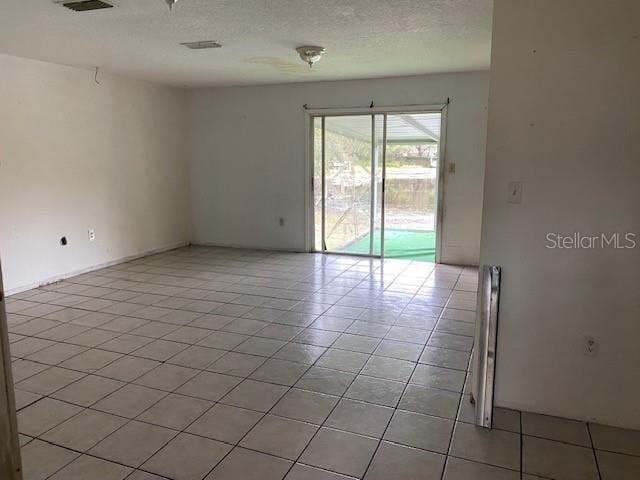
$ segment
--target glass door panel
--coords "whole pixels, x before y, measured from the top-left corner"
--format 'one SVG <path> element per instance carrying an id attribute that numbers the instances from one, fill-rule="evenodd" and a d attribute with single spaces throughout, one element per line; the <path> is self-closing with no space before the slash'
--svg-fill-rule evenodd
<path id="1" fill-rule="evenodd" d="M 323 251 L 323 193 L 322 189 L 323 181 L 323 117 L 315 117 L 313 120 L 313 179 L 313 195 L 314 235 L 314 251 Z"/>
<path id="2" fill-rule="evenodd" d="M 387 114 L 384 235 L 384 257 L 435 262 L 438 172 L 441 125 L 441 112 Z"/>
<path id="3" fill-rule="evenodd" d="M 372 184 L 372 116 L 368 115 L 324 117 L 324 245 L 325 251 L 362 254 L 370 254 L 371 244 L 369 237 L 371 228 L 372 200 L 373 189 Z"/>
<path id="4" fill-rule="evenodd" d="M 372 159 L 373 173 L 372 178 L 373 192 L 372 197 L 373 213 L 371 230 L 373 233 L 370 238 L 371 255 L 380 256 L 382 248 L 383 216 L 384 197 L 383 186 L 384 138 L 384 130 L 385 120 L 384 115 L 373 115 L 373 140 L 374 148 L 372 152 Z"/>

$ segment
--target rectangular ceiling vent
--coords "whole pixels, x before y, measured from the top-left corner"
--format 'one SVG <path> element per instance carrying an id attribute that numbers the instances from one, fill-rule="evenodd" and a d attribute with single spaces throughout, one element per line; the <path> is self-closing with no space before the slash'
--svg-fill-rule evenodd
<path id="1" fill-rule="evenodd" d="M 71 10 L 78 12 L 82 12 L 102 9 L 113 8 L 113 5 L 100 0 L 85 0 L 83 1 L 68 1 L 62 2 L 63 6 Z"/>
<path id="2" fill-rule="evenodd" d="M 222 46 L 221 44 L 211 40 L 207 41 L 187 42 L 180 44 L 190 49 L 198 50 L 201 49 L 206 49 L 221 48 Z"/>

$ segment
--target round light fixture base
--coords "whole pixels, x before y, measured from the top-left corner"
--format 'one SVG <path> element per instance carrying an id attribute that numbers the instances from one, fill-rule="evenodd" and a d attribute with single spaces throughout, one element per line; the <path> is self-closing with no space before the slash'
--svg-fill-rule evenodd
<path id="1" fill-rule="evenodd" d="M 168 6 L 170 11 L 171 11 L 174 5 L 174 4 L 178 2 L 178 0 L 165 0 Z"/>
<path id="2" fill-rule="evenodd" d="M 325 47 L 315 46 L 301 46 L 295 49 L 303 61 L 308 64 L 310 68 L 317 62 L 322 58 L 326 51 Z"/>

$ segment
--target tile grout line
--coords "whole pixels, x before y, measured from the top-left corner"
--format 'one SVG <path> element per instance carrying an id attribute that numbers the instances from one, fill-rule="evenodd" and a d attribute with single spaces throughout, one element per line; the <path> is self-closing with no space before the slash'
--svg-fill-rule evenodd
<path id="1" fill-rule="evenodd" d="M 349 388 L 353 383 L 366 364 L 366 362 L 360 369 L 358 373 L 354 377 L 329 413 L 326 417 L 324 421 L 319 425 L 311 424 L 307 422 L 302 422 L 318 427 L 314 433 L 309 440 L 302 449 L 300 453 L 297 457 L 293 462 L 285 474 L 283 478 L 287 476 L 297 463 L 304 453 L 306 449 L 311 443 L 318 433 L 323 427 L 326 421 L 337 407 L 342 399 L 344 398 L 344 394 Z M 231 450 L 209 471 L 205 477 L 211 474 L 221 463 L 236 447 L 241 448 L 247 448 L 245 447 L 241 447 L 240 444 L 245 437 L 251 432 L 256 425 L 261 422 L 290 391 L 295 387 L 296 382 L 288 388 L 288 389 L 274 404 L 268 411 L 264 413 L 262 417 L 242 436 Z M 318 357 L 313 364 L 308 367 L 305 373 L 300 376 L 298 380 L 300 380 L 309 370 L 315 366 L 320 357 Z M 237 388 L 241 384 L 238 384 L 235 388 L 228 392 L 227 395 Z M 338 337 L 332 342 L 331 346 L 332 345 L 336 342 L 339 337 Z M 325 353 L 330 347 L 332 346 L 326 348 Z M 290 420 L 297 421 L 299 420 L 287 419 Z M 264 454 L 266 452 L 258 452 Z M 285 460 L 291 461 L 289 458 Z M 354 319 L 350 324 L 353 324 Z M 223 400 L 224 396 L 220 399 Z M 320 393 L 319 391 L 314 393 Z"/>
<path id="2" fill-rule="evenodd" d="M 392 325 L 397 325 L 398 320 L 397 319 L 401 314 L 407 307 L 411 302 L 411 300 L 405 304 L 405 305 L 402 310 L 399 314 L 396 314 L 396 319 Z M 268 359 L 273 358 L 274 355 L 288 344 L 292 343 L 292 339 L 291 340 L 285 341 L 285 343 L 273 354 L 269 357 L 266 358 Z M 387 336 L 383 337 L 377 337 L 377 345 L 379 345 L 386 337 Z M 325 352 L 328 348 L 331 348 L 339 336 L 328 347 L 322 346 L 322 348 L 325 348 Z M 258 335 L 254 334 L 253 335 L 249 335 L 247 339 L 244 340 L 246 341 L 250 338 L 257 337 L 261 338 Z M 358 321 L 362 321 L 362 320 L 358 318 L 354 319 L 352 317 L 351 322 L 351 326 L 354 322 Z M 430 336 L 435 330 L 439 322 L 438 321 L 432 330 L 430 330 Z M 318 358 L 314 360 L 314 364 L 311 364 L 307 369 L 307 371 L 314 365 L 320 357 L 318 357 Z M 359 370 L 359 371 L 357 375 L 354 377 L 354 381 L 356 379 L 358 375 L 360 375 L 364 366 Z M 348 328 L 339 332 L 341 335 L 347 333 Z M 131 384 L 138 385 L 134 383 L 135 379 L 134 379 L 130 381 L 125 384 Z M 187 346 L 185 349 L 197 344 L 190 344 L 185 342 Z M 357 288 L 356 286 L 350 288 L 349 292 L 351 292 Z M 371 356 L 375 353 L 375 349 L 373 353 L 368 353 L 370 360 Z M 161 362 L 159 363 L 166 363 L 166 362 L 171 359 L 169 357 L 168 359 Z M 409 381 L 407 381 L 403 390 L 404 392 L 404 389 L 405 391 Z M 181 325 L 176 328 L 178 329 L 182 327 L 190 324 L 185 324 L 187 325 Z M 290 391 L 295 385 L 295 384 L 291 386 L 290 387 L 287 391 Z M 265 414 L 264 413 L 263 417 L 270 413 L 272 411 L 270 410 Z M 342 298 L 343 298 L 348 295 L 347 294 L 348 293 L 342 294 Z M 412 297 L 413 300 L 417 295 L 417 293 L 416 292 Z M 423 352 L 426 345 L 426 341 L 423 346 L 422 350 Z M 156 340 L 160 339 L 163 337 L 157 338 L 159 337 L 152 337 Z M 127 333 L 125 332 L 119 332 L 122 334 L 119 336 L 121 336 Z M 243 379 L 247 379 L 251 374 L 247 375 L 249 376 L 243 377 Z M 169 395 L 172 393 L 168 393 L 162 398 L 167 398 L 165 397 Z M 88 347 L 91 348 L 96 348 L 100 346 L 98 345 L 97 345 L 93 347 Z M 180 353 L 181 352 L 177 352 L 176 354 L 171 357 L 172 358 Z M 415 369 L 418 364 L 418 362 L 414 366 L 413 372 Z M 417 292 L 421 289 L 419 287 L 415 289 Z M 339 301 L 337 301 L 332 305 L 337 305 Z M 161 365 L 158 365 L 158 366 L 151 370 L 149 371 L 153 371 L 154 369 L 159 367 Z M 344 392 L 343 395 L 339 397 L 342 398 L 346 398 L 348 397 L 344 397 Z M 205 371 L 209 371 L 205 369 L 203 370 L 199 370 L 200 372 Z M 144 376 L 147 372 L 144 373 L 139 376 Z M 397 405 L 393 411 L 397 411 Z M 236 318 L 247 318 L 245 317 L 233 317 Z M 449 295 L 450 298 L 453 292 L 452 291 Z M 441 310 L 440 316 L 442 319 L 442 312 Z M 212 335 L 216 332 L 215 331 L 211 333 L 209 334 Z M 361 284 L 363 280 L 362 280 L 357 284 Z M 306 328 L 310 328 L 310 324 L 309 326 L 308 324 Z M 349 333 L 351 335 L 357 335 L 359 334 L 355 334 Z M 134 352 L 130 352 L 129 354 L 125 354 L 123 355 L 128 355 Z M 163 336 L 171 335 L 168 333 Z M 264 328 L 268 327 L 268 325 L 264 325 L 266 326 L 262 328 Z M 367 335 L 361 335 L 367 337 L 369 336 Z M 87 372 L 83 372 L 81 373 L 87 374 Z M 397 274 L 396 277 L 400 275 L 401 274 Z M 458 279 L 460 276 L 460 274 L 458 274 Z M 320 290 L 324 287 L 320 287 L 320 289 L 318 290 Z M 270 324 L 273 322 L 266 322 Z M 333 279 L 337 278 L 338 277 L 333 277 Z M 118 359 L 116 359 L 112 361 L 116 361 Z M 174 393 L 176 389 L 173 389 Z M 163 399 L 161 399 L 157 401 L 161 401 Z M 128 419 L 131 421 L 134 419 Z M 368 337 L 371 338 L 376 338 L 374 337 Z M 350 268 L 354 267 L 352 265 Z M 192 322 L 196 320 L 195 318 Z M 185 383 L 189 381 L 188 379 Z M 124 386 L 124 384 L 123 387 L 119 387 L 121 388 L 125 387 Z M 424 285 L 424 282 L 421 284 Z M 58 342 L 61 343 L 65 343 L 63 342 Z M 293 343 L 297 343 L 298 342 L 293 342 Z M 96 372 L 92 372 L 90 373 L 94 373 Z M 348 271 L 349 269 L 345 270 Z M 110 395 L 109 393 L 107 396 Z M 433 273 L 433 272 L 434 271 L 430 272 Z M 119 337 L 115 337 L 118 338 L 120 338 Z M 79 355 L 83 353 L 78 354 Z M 215 362 L 216 361 L 212 362 L 215 363 Z M 216 402 L 215 401 L 214 406 Z M 330 283 L 332 282 L 327 282 Z M 196 317 L 199 318 L 201 317 Z M 376 323 L 378 322 L 373 322 Z M 407 327 L 410 328 L 412 327 Z M 255 332 L 258 333 L 260 332 Z M 106 340 L 109 341 L 111 340 Z M 117 352 L 120 353 L 122 352 Z M 118 357 L 121 358 L 123 357 Z M 63 368 L 65 367 L 60 367 Z M 81 377 L 84 378 L 86 377 Z M 179 388 L 181 387 L 176 387 Z M 345 392 L 346 394 L 346 389 Z M 364 402 L 367 403 L 369 402 Z M 337 402 L 336 405 L 337 407 Z M 151 408 L 153 407 L 148 407 Z M 328 418 L 329 414 L 327 417 Z M 323 424 L 324 426 L 324 421 Z"/>
<path id="3" fill-rule="evenodd" d="M 241 447 L 240 444 L 247 435 L 268 415 L 269 415 L 279 402 L 295 387 L 296 381 L 292 385 L 288 387 L 287 391 L 282 394 L 279 398 L 266 412 L 262 412 L 262 417 L 249 429 L 245 433 L 232 447 L 209 471 L 205 476 L 205 477 L 211 474 L 224 460 L 228 456 L 233 452 L 235 448 L 245 448 L 249 450 L 255 451 L 262 454 L 266 453 L 258 451 L 245 447 Z M 300 454 L 296 459 L 291 465 L 285 476 L 288 475 L 289 472 L 295 465 L 304 452 L 306 448 L 311 442 L 315 436 L 320 430 L 324 422 L 319 426 L 314 434 L 305 445 Z M 243 379 L 240 383 L 230 390 L 223 396 L 213 405 L 218 404 L 227 405 L 220 402 L 225 397 L 231 393 L 252 375 L 253 371 Z M 298 380 L 302 378 L 310 369 L 314 367 L 317 362 L 322 355 L 315 359 L 313 364 L 310 364 L 303 374 L 298 378 Z M 187 426 L 183 431 L 187 429 L 208 412 L 213 406 L 201 415 Z M 343 397 L 341 396 L 332 410 L 329 414 L 325 419 L 325 422 L 332 412 L 337 406 Z M 321 347 L 325 349 L 325 353 L 336 342 L 339 337 L 334 340 L 329 347 Z M 269 358 L 273 358 L 273 355 L 277 354 L 280 350 L 290 343 L 289 341 L 280 348 Z M 315 426 L 317 425 L 306 422 L 301 422 L 311 425 Z M 297 420 L 289 419 L 286 417 L 280 417 L 282 418 L 286 418 L 293 421 L 299 421 Z M 354 376 L 353 382 L 357 376 Z M 261 367 L 257 367 L 254 372 L 259 368 Z M 287 461 L 291 461 L 290 459 L 286 459 Z"/>
<path id="4" fill-rule="evenodd" d="M 72 356 L 53 365 L 42 362 L 24 357 L 18 357 L 32 362 L 39 363 L 46 365 L 50 367 L 64 368 L 70 370 L 76 370 L 68 367 L 60 366 L 63 363 L 85 353 L 90 350 L 98 350 L 105 351 L 113 353 L 117 353 L 121 355 L 121 357 L 115 359 L 107 364 L 104 365 L 99 369 L 93 372 L 88 372 L 88 374 L 97 374 L 96 372 L 106 367 L 124 356 L 132 356 L 138 358 L 146 359 L 159 362 L 160 363 L 166 363 L 174 357 L 178 355 L 189 348 L 193 346 L 200 346 L 202 345 L 198 345 L 201 341 L 214 335 L 221 332 L 227 333 L 220 329 L 217 330 L 212 330 L 207 336 L 200 340 L 196 343 L 176 342 L 172 340 L 165 340 L 168 341 L 172 341 L 176 343 L 180 343 L 188 346 L 179 352 L 177 352 L 170 357 L 165 360 L 161 360 L 153 358 L 147 357 L 140 357 L 135 355 L 135 352 L 145 347 L 146 345 L 137 348 L 127 353 L 118 352 L 114 352 L 110 350 L 101 349 L 100 346 L 111 341 L 121 337 L 122 336 L 128 334 L 127 332 L 122 333 L 118 336 L 96 345 L 88 347 L 85 345 L 79 345 L 87 349 L 84 351 Z M 153 341 L 162 340 L 168 335 L 170 335 L 181 328 L 189 326 L 191 324 L 187 324 L 178 327 L 173 331 L 166 334 L 161 337 L 144 337 L 151 339 L 151 344 Z M 247 338 L 242 341 L 241 344 L 237 345 L 234 349 L 227 351 L 227 353 L 235 351 L 235 349 L 253 337 L 266 338 L 271 338 L 269 337 L 260 337 L 255 334 L 251 335 L 247 335 Z M 349 333 L 349 335 L 353 335 L 360 336 L 368 338 L 376 338 L 365 335 Z M 78 345 L 62 340 L 55 343 L 60 343 L 74 345 Z M 277 322 L 267 322 L 268 324 L 263 327 L 263 329 L 268 327 L 272 325 Z M 29 354 L 30 355 L 37 353 L 53 345 L 45 347 L 41 350 L 36 351 Z M 347 334 L 348 328 L 344 330 L 335 333 Z M 286 344 L 291 342 L 296 343 L 294 339 L 287 341 L 283 346 L 286 346 Z M 311 323 L 305 327 L 300 327 L 304 330 L 310 327 Z M 377 337 L 381 341 L 386 339 L 386 334 L 385 337 Z M 357 319 L 352 319 L 351 325 L 356 321 L 361 321 Z M 80 372 L 87 374 L 87 372 L 81 369 Z M 285 324 L 276 324 L 279 325 L 289 326 L 291 325 Z M 103 330 L 98 327 L 94 327 L 93 329 Z M 192 321 L 194 322 L 202 317 L 199 317 L 195 319 Z M 20 381 L 25 380 L 31 377 L 26 377 Z M 234 317 L 236 319 L 243 318 L 245 317 Z M 216 348 L 203 346 L 201 347 L 206 348 Z M 172 365 L 183 366 L 178 364 L 170 364 Z M 379 323 L 377 322 L 365 322 L 368 323 Z M 394 326 L 397 322 L 397 319 L 393 324 Z M 430 334 L 434 332 L 431 329 Z M 83 332 L 78 335 L 81 335 L 86 332 Z M 333 347 L 339 349 L 341 347 Z M 187 368 L 194 368 L 192 367 L 184 367 Z M 331 346 L 336 342 L 334 341 Z M 37 375 L 39 372 L 33 375 Z M 382 325 L 387 325 L 385 324 L 379 324 Z M 41 338 L 39 337 L 33 337 L 36 338 Z M 324 348 L 329 348 L 327 347 L 321 347 Z M 343 349 L 349 351 L 351 350 Z M 415 296 L 411 298 L 415 298 Z M 435 324 L 434 327 L 435 330 Z"/>
<path id="5" fill-rule="evenodd" d="M 312 436 L 296 459 L 285 474 L 283 478 L 286 478 L 290 472 L 303 456 L 306 450 L 313 441 L 320 431 L 324 428 L 327 421 L 333 413 L 344 398 L 350 399 L 344 396 L 348 391 L 353 384 L 364 369 L 368 363 L 373 353 L 370 353 L 368 358 L 366 362 L 360 368 L 357 373 L 353 373 L 354 377 L 346 388 L 340 396 L 339 399 L 329 413 L 325 418 L 316 431 Z M 376 345 L 374 349 L 378 347 L 382 341 L 381 338 Z M 356 435 L 359 435 L 353 432 L 346 432 Z M 310 465 L 311 467 L 318 468 L 312 465 Z M 330 426 L 325 428 L 331 428 Z M 339 474 L 339 472 L 333 472 Z M 335 429 L 341 431 L 343 430 Z M 394 324 L 396 323 L 394 320 Z M 394 412 L 395 414 L 395 409 Z M 374 454 L 375 456 L 375 451 Z M 366 474 L 366 469 L 365 472 Z M 364 478 L 364 473 L 363 476 Z"/>
<path id="6" fill-rule="evenodd" d="M 146 471 L 139 468 L 140 467 L 159 452 L 161 450 L 172 441 L 179 435 L 182 433 L 190 434 L 188 433 L 190 432 L 186 432 L 186 428 L 187 428 L 196 421 L 197 421 L 197 419 L 192 422 L 184 429 L 180 431 L 177 431 L 173 437 L 170 440 L 163 444 L 151 455 L 140 465 L 137 468 L 136 466 L 134 471 L 140 470 L 141 471 Z M 133 419 L 127 419 L 128 421 L 120 427 L 113 432 L 102 439 L 97 443 L 99 443 L 103 441 L 107 438 L 114 434 L 118 431 L 123 428 L 127 425 L 136 420 L 136 418 L 144 413 L 148 410 L 150 409 L 162 400 L 172 394 L 174 392 L 170 392 L 165 395 L 152 405 L 150 406 L 138 415 Z M 238 443 L 232 446 L 229 450 L 216 464 L 213 468 L 207 475 L 216 468 L 217 465 L 220 464 L 234 449 L 236 445 L 237 447 L 242 440 L 252 429 L 249 429 L 243 436 L 238 442 Z M 83 410 L 75 415 L 56 425 L 52 427 L 46 431 L 41 434 L 40 435 L 44 434 L 69 420 L 87 409 L 91 408 L 87 407 Z M 104 398 L 120 390 L 126 386 L 131 384 L 133 382 L 129 382 L 124 385 L 118 389 L 111 393 L 106 395 Z M 242 383 L 248 378 L 248 375 L 245 379 L 238 383 L 238 385 L 230 390 L 225 396 L 232 391 L 238 386 Z M 198 419 L 212 408 L 219 402 L 214 402 L 214 404 L 205 412 L 200 416 L 199 415 Z M 69 463 L 64 465 L 61 469 L 53 473 L 52 475 L 54 475 L 63 468 L 65 468 L 70 462 Z M 278 401 L 289 391 L 294 387 L 292 385 Z M 187 383 L 191 379 L 187 379 L 181 386 Z M 44 441 L 39 437 L 41 436 L 38 436 L 34 438 L 36 438 L 41 441 Z M 265 413 L 261 419 L 265 417 L 268 413 L 269 412 Z M 139 378 L 147 373 L 143 373 L 140 377 L 136 377 Z M 285 343 L 281 348 L 283 348 L 287 344 Z M 73 450 L 67 447 L 62 447 L 71 450 Z M 311 367 L 310 365 L 308 369 L 307 367 L 307 372 Z M 101 400 L 97 400 L 93 405 Z M 180 388 L 180 386 L 173 390 L 175 391 L 178 388 Z M 256 424 L 260 422 L 262 420 L 259 420 Z M 221 400 L 225 397 L 221 397 L 220 400 Z M 176 430 L 170 429 L 174 432 Z M 207 437 L 200 437 L 203 438 L 209 438 Z M 273 407 L 271 408 L 275 407 L 275 403 Z M 151 423 L 150 423 L 152 425 L 156 425 Z M 91 447 L 92 449 L 95 445 Z M 47 477 L 48 479 L 51 475 Z M 100 457 L 95 457 L 98 458 L 102 458 Z M 277 353 L 277 351 L 273 354 Z M 109 460 L 107 461 L 111 461 L 113 460 Z M 131 468 L 130 466 L 127 467 Z M 279 348 L 278 351 L 280 350 Z M 197 373 L 196 376 L 198 375 Z M 277 401 L 276 404 L 278 403 Z M 122 417 L 125 418 L 127 417 Z M 143 422 L 146 423 L 148 422 Z M 167 427 L 162 427 L 165 428 Z M 51 442 L 46 442 L 49 443 Z M 261 453 L 263 452 L 258 452 Z M 72 460 L 73 461 L 76 459 Z M 118 462 L 113 462 L 116 463 Z"/>
<path id="7" fill-rule="evenodd" d="M 419 360 L 424 352 L 429 340 L 436 329 L 441 318 L 442 312 L 439 317 L 425 342 L 417 359 L 408 380 L 405 384 L 401 394 L 398 399 L 393 413 L 388 421 L 368 464 L 363 475 L 363 479 L 369 470 L 378 452 L 387 431 L 397 411 L 411 379 L 416 369 L 419 364 Z M 434 268 L 422 284 L 421 283 L 421 289 L 435 271 L 435 266 Z M 446 305 L 453 294 L 453 288 L 447 300 Z M 412 298 L 415 298 L 415 294 Z"/>
<path id="8" fill-rule="evenodd" d="M 591 431 L 590 424 L 589 422 L 586 422 L 586 425 L 592 452 L 594 459 L 599 479 L 602 480 L 602 473 L 601 473 L 597 455 L 595 448 Z"/>
<path id="9" fill-rule="evenodd" d="M 445 461 L 442 468 L 441 476 L 441 480 L 443 480 L 446 473 L 446 469 L 448 464 L 451 452 L 451 448 L 453 444 L 453 439 L 455 434 L 462 403 L 464 400 L 465 395 L 464 390 L 467 384 L 468 379 L 470 374 L 469 370 L 473 356 L 473 345 L 467 362 L 467 366 L 465 374 L 465 379 L 463 385 L 461 394 L 459 399 L 452 430 L 447 449 L 445 456 Z M 459 276 L 457 281 L 459 281 Z M 449 301 L 447 301 L 448 306 Z M 452 293 L 453 296 L 453 290 Z"/>

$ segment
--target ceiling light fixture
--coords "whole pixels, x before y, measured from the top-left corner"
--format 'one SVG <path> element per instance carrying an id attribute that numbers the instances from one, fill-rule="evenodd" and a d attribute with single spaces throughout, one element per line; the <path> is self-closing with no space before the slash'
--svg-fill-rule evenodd
<path id="1" fill-rule="evenodd" d="M 168 6 L 170 11 L 171 11 L 174 5 L 174 4 L 178 2 L 178 0 L 165 0 Z"/>
<path id="2" fill-rule="evenodd" d="M 316 46 L 301 46 L 296 49 L 301 59 L 306 63 L 308 63 L 310 68 L 312 67 L 314 63 L 318 62 L 322 57 L 325 54 L 326 50 L 324 47 Z"/>

